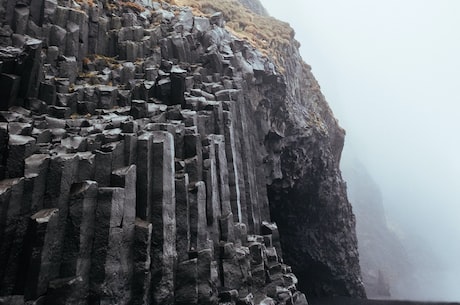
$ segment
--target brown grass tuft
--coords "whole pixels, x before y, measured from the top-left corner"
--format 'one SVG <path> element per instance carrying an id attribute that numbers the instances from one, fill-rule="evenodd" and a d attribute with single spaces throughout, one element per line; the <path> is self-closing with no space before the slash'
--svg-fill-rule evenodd
<path id="1" fill-rule="evenodd" d="M 222 12 L 227 23 L 226 28 L 238 37 L 246 40 L 265 55 L 271 58 L 280 70 L 284 70 L 283 65 L 279 58 L 287 50 L 285 49 L 296 43 L 294 39 L 294 30 L 286 23 L 278 20 L 272 17 L 261 16 L 252 12 L 241 4 L 236 0 L 173 0 L 165 2 L 173 2 L 178 5 L 191 7 L 195 14 L 200 15 L 209 16 L 216 12 Z"/>
<path id="2" fill-rule="evenodd" d="M 132 2 L 128 2 L 122 1 L 118 3 L 123 7 L 128 8 L 129 8 L 133 10 L 138 12 L 142 12 L 146 10 L 145 7 L 138 3 Z"/>
<path id="3" fill-rule="evenodd" d="M 89 6 L 89 7 L 93 7 L 97 4 L 93 1 L 95 0 L 77 0 L 75 1 L 79 4 L 85 4 Z"/>

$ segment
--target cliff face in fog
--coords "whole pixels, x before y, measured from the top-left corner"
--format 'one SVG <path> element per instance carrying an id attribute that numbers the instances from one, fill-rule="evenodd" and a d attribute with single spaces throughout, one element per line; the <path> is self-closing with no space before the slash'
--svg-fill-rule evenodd
<path id="1" fill-rule="evenodd" d="M 386 220 L 382 196 L 379 188 L 362 163 L 348 155 L 342 162 L 342 168 L 348 182 L 348 193 L 357 217 L 357 234 L 359 241 L 360 263 L 367 296 L 376 298 L 389 297 L 408 297 L 403 292 L 408 290 L 411 285 L 416 286 L 417 279 L 413 277 L 414 270 L 405 248 L 397 235 L 390 228 Z"/>
<path id="2" fill-rule="evenodd" d="M 192 9 L 173 3 L 145 1 L 123 2 L 33 0 L 29 2 L 10 0 L 1 2 L 0 143 L 0 299 L 5 303 L 75 304 L 307 304 L 305 296 L 339 295 L 365 297 L 360 277 L 354 218 L 338 168 L 344 135 L 323 97 L 309 67 L 300 58 L 292 30 L 270 18 L 254 15 L 231 1 L 204 1 Z M 254 17 L 254 24 L 242 26 L 242 22 L 231 22 L 236 13 Z M 259 26 L 281 31 L 285 36 L 262 37 Z M 257 8 L 259 3 L 244 2 L 251 8 Z M 232 33 L 225 28 L 226 20 Z"/>

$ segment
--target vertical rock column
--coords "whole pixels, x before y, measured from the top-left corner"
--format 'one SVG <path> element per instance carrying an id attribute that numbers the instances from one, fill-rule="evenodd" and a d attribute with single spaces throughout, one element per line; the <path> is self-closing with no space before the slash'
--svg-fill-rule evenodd
<path id="1" fill-rule="evenodd" d="M 61 218 L 65 219 L 67 215 L 69 195 L 71 187 L 78 171 L 78 157 L 73 154 L 63 154 L 61 155 L 53 156 L 50 161 L 50 165 L 46 187 L 45 198 L 44 204 L 45 208 L 59 208 L 60 210 Z"/>
<path id="2" fill-rule="evenodd" d="M 150 292 L 151 276 L 150 272 L 151 260 L 151 246 L 152 224 L 138 218 L 135 223 L 133 249 L 133 258 L 134 266 L 133 270 L 132 293 L 131 305 L 150 305 Z"/>
<path id="3" fill-rule="evenodd" d="M 86 302 L 89 292 L 89 282 L 91 263 L 91 254 L 93 243 L 98 188 L 96 182 L 92 181 L 83 181 L 85 182 L 73 184 L 70 192 L 69 209 L 65 229 L 65 237 L 63 241 L 63 247 L 60 270 L 60 278 L 52 281 L 50 283 L 47 295 L 47 305 L 69 304 Z"/>
<path id="4" fill-rule="evenodd" d="M 229 241 L 233 242 L 235 238 L 234 233 L 234 225 L 232 209 L 230 201 L 229 177 L 229 173 L 227 165 L 227 160 L 225 148 L 225 141 L 224 136 L 220 135 L 213 135 L 212 138 L 212 143 L 216 158 L 216 168 L 218 175 L 218 184 L 220 192 L 220 203 L 221 215 L 219 220 L 220 232 L 220 240 L 225 241 Z"/>
<path id="5" fill-rule="evenodd" d="M 175 190 L 175 183 L 174 142 L 172 134 L 167 132 L 153 131 L 152 158 L 152 187 L 153 187 L 150 216 L 153 228 L 152 233 L 152 246 L 151 253 L 152 263 L 151 267 L 152 281 L 152 290 L 153 304 L 169 304 L 173 303 L 174 297 L 174 267 L 177 256 L 176 249 L 176 245 Z"/>
<path id="6" fill-rule="evenodd" d="M 189 305 L 198 304 L 198 258 L 193 259 L 184 261 L 179 264 L 177 268 L 177 273 L 178 275 L 175 290 L 176 297 L 175 302 L 176 305 Z"/>
<path id="7" fill-rule="evenodd" d="M 178 262 L 188 260 L 188 253 L 190 249 L 190 244 L 189 205 L 189 198 L 188 194 L 189 180 L 187 174 L 176 174 L 175 184 L 176 198 L 176 245 Z M 180 274 L 177 275 L 180 277 Z"/>
<path id="8" fill-rule="evenodd" d="M 11 241 L 7 239 L 0 243 L 3 249 L 9 251 L 9 255 L 2 251 L 1 254 L 7 263 L 4 268 L 0 268 L 5 274 L 3 277 L 3 282 L 0 286 L 0 293 L 5 294 L 11 293 L 16 283 L 16 280 L 22 277 L 21 264 L 21 255 L 23 254 L 24 242 L 29 222 L 29 217 L 43 208 L 43 197 L 45 190 L 45 182 L 49 161 L 49 155 L 33 155 L 25 160 L 25 179 L 19 179 L 5 180 L 7 186 L 9 181 L 14 183 L 11 185 L 10 212 L 7 222 L 8 225 L 6 233 L 14 232 L 14 237 Z M 21 292 L 19 288 L 15 292 Z"/>
<path id="9" fill-rule="evenodd" d="M 237 127 L 240 138 L 240 146 L 242 163 L 244 178 L 244 183 L 247 211 L 247 216 L 248 232 L 258 234 L 260 229 L 260 215 L 258 207 L 259 197 L 257 178 L 253 152 L 256 151 L 253 146 L 254 142 L 253 135 L 250 124 L 251 120 L 247 117 L 248 113 L 247 108 L 251 106 L 246 104 L 240 91 L 228 91 L 227 94 L 219 93 L 215 94 L 223 99 L 228 93 L 228 97 L 224 100 L 235 100 L 235 111 L 238 118 L 238 127 Z"/>
<path id="10" fill-rule="evenodd" d="M 235 215 L 239 215 L 238 221 L 249 226 L 249 220 L 248 204 L 249 198 L 246 191 L 247 185 L 247 175 L 245 168 L 244 154 L 242 149 L 244 146 L 243 139 L 245 135 L 242 130 L 241 115 L 240 116 L 239 106 L 236 101 L 224 101 L 229 111 L 224 111 L 224 117 L 227 121 L 231 116 L 232 122 L 226 121 L 226 126 L 224 130 L 227 148 L 227 155 L 229 159 L 232 158 L 232 163 L 235 170 L 234 182 L 235 186 L 234 195 L 238 192 L 239 196 L 239 207 L 237 204 L 237 209 L 240 214 L 233 214 Z M 234 144 L 233 153 L 228 153 L 229 145 L 231 145 Z M 232 175 L 229 176 L 230 188 L 232 185 Z M 232 200 L 232 207 L 234 210 L 234 203 Z M 231 128 L 227 127 L 231 123 Z M 231 135 L 233 133 L 233 141 Z"/>
<path id="11" fill-rule="evenodd" d="M 252 280 L 250 264 L 249 250 L 245 247 L 235 247 L 233 243 L 226 243 L 221 248 L 221 259 L 220 263 L 223 272 L 221 277 L 222 285 L 226 289 L 236 289 L 239 293 L 240 298 L 248 295 L 250 291 L 250 285 L 252 285 Z"/>
<path id="12" fill-rule="evenodd" d="M 200 181 L 190 188 L 189 194 L 190 206 L 189 210 L 190 232 L 190 247 L 191 251 L 200 251 L 206 248 L 208 243 L 208 238 L 206 214 L 206 187 L 204 182 Z"/>
<path id="13" fill-rule="evenodd" d="M 8 146 L 9 138 L 8 127 L 8 123 L 0 123 L 0 178 L 3 179 L 5 178 L 7 161 L 8 156 L 9 152 L 9 144 Z M 0 108 L 1 110 L 1 106 L 0 104 Z M 1 74 L 0 77 L 1 79 Z"/>
<path id="14" fill-rule="evenodd" d="M 152 193 L 153 189 L 152 182 L 153 175 L 152 168 L 153 167 L 152 152 L 153 137 L 151 133 L 144 133 L 138 137 L 137 148 L 137 162 L 138 168 L 137 172 L 136 193 L 136 216 L 141 219 L 150 222 Z"/>
<path id="15" fill-rule="evenodd" d="M 24 242 L 29 222 L 29 217 L 43 208 L 43 197 L 45 190 L 45 176 L 47 171 L 49 158 L 47 155 L 33 155 L 25 160 L 25 178 L 14 179 L 10 179 L 2 181 L 2 189 L 0 213 L 0 253 L 0 279 L 2 279 L 0 293 L 5 294 L 15 293 L 22 293 L 24 288 L 24 278 L 25 278 L 22 259 L 24 255 Z"/>
<path id="16" fill-rule="evenodd" d="M 93 245 L 91 268 L 90 304 L 111 303 L 126 304 L 129 297 L 126 292 L 129 283 L 128 283 L 123 270 L 122 261 L 120 250 L 123 246 L 123 224 L 125 193 L 124 188 L 114 188 L 108 187 L 99 189 L 97 201 L 96 218 L 97 219 Z"/>
<path id="17" fill-rule="evenodd" d="M 195 182 L 203 180 L 203 167 L 202 148 L 200 136 L 197 131 L 196 127 L 197 126 L 186 128 L 184 139 L 184 149 L 185 167 L 185 171 L 188 173 L 190 182 Z"/>
<path id="18" fill-rule="evenodd" d="M 71 187 L 69 206 L 69 213 L 66 224 L 66 233 L 64 241 L 61 269 L 60 273 L 62 277 L 81 276 L 87 295 L 89 286 L 89 276 L 91 265 L 91 254 L 93 242 L 96 210 L 98 187 L 96 182 L 92 181 L 83 181 L 85 182 L 75 184 Z"/>
<path id="19" fill-rule="evenodd" d="M 217 304 L 217 296 L 218 274 L 218 264 L 214 259 L 214 255 L 212 249 L 205 249 L 198 252 L 198 267 L 197 271 L 198 281 L 198 304 L 209 305 L 213 304 Z"/>
<path id="20" fill-rule="evenodd" d="M 228 179 L 230 195 L 230 200 L 233 216 L 234 222 L 242 222 L 242 213 L 241 204 L 240 197 L 241 199 L 240 190 L 238 184 L 239 176 L 237 162 L 236 146 L 231 111 L 223 111 L 224 121 L 224 126 L 225 148 L 228 165 Z"/>
<path id="21" fill-rule="evenodd" d="M 52 262 L 53 269 L 53 274 L 52 279 L 58 278 L 60 269 L 62 251 L 65 237 L 67 219 L 69 212 L 69 200 L 71 187 L 78 175 L 78 157 L 74 154 L 63 154 L 51 157 L 48 174 L 44 199 L 44 208 L 59 208 L 59 215 L 58 228 L 56 238 L 55 251 L 60 254 L 52 258 L 56 260 Z"/>
<path id="22" fill-rule="evenodd" d="M 18 255 L 13 250 L 17 235 L 18 225 L 21 219 L 21 208 L 23 200 L 24 182 L 24 178 L 18 178 L 14 179 L 8 179 L 1 181 L 0 186 L 0 273 L 1 287 L 0 292 L 3 294 L 10 294 L 14 284 L 16 270 L 10 270 L 13 268 L 11 256 Z"/>
<path id="23" fill-rule="evenodd" d="M 220 200 L 218 176 L 215 150 L 212 144 L 212 138 L 207 139 L 209 145 L 205 147 L 208 155 L 208 159 L 204 160 L 204 169 L 203 174 L 205 179 L 206 187 L 206 215 L 209 235 L 209 239 L 213 241 L 215 247 L 219 246 L 220 236 L 220 230 L 219 221 L 221 214 Z"/>
<path id="24" fill-rule="evenodd" d="M 55 275 L 54 268 L 54 261 L 60 257 L 60 253 L 56 251 L 57 237 L 59 230 L 59 209 L 46 209 L 38 212 L 31 217 L 28 231 L 26 244 L 28 248 L 25 255 L 26 259 L 25 263 L 26 265 L 26 279 L 24 287 L 24 295 L 26 300 L 32 300 L 37 298 L 45 293 L 48 287 L 49 282 Z"/>
<path id="25" fill-rule="evenodd" d="M 9 147 L 9 152 L 7 162 L 8 177 L 15 178 L 24 176 L 25 165 L 24 161 L 27 157 L 31 156 L 36 148 L 36 141 L 33 137 L 18 135 L 9 135 L 9 139 L 8 143 Z"/>
<path id="26" fill-rule="evenodd" d="M 46 178 L 47 178 L 50 159 L 49 155 L 45 154 L 34 154 L 25 160 L 25 188 L 29 191 L 24 194 L 26 197 L 26 201 L 28 206 L 27 210 L 32 213 L 34 213 L 42 209 L 45 202 L 43 202 L 46 188 Z"/>
<path id="27" fill-rule="evenodd" d="M 111 185 L 115 187 L 120 187 L 124 189 L 124 200 L 122 224 L 123 234 L 122 246 L 119 252 L 120 255 L 122 271 L 125 277 L 127 282 L 130 282 L 133 274 L 133 254 L 132 250 L 135 231 L 136 194 L 136 165 L 132 165 L 130 166 L 121 168 L 112 172 Z"/>

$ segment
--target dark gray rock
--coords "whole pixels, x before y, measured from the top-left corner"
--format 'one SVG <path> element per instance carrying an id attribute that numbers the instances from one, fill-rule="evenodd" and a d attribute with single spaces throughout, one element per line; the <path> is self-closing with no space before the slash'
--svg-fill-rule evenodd
<path id="1" fill-rule="evenodd" d="M 222 12 L 217 12 L 212 15 L 211 15 L 210 19 L 210 23 L 213 25 L 218 25 L 216 26 L 222 27 L 224 26 L 225 22 Z"/>
<path id="2" fill-rule="evenodd" d="M 191 32 L 192 29 L 194 25 L 194 16 L 191 10 L 189 9 L 183 9 L 179 14 L 177 17 L 177 21 L 174 25 L 174 29 L 178 32 Z"/>
<path id="3" fill-rule="evenodd" d="M 118 95 L 118 91 L 117 87 L 109 86 L 98 86 L 96 90 L 99 99 L 97 107 L 100 108 L 106 109 L 110 109 L 117 105 L 116 103 Z"/>
<path id="4" fill-rule="evenodd" d="M 72 56 L 78 58 L 79 45 L 80 35 L 80 29 L 79 25 L 72 22 L 68 22 L 66 25 L 66 31 L 67 29 L 66 37 L 66 41 L 64 55 L 68 56 Z"/>
<path id="5" fill-rule="evenodd" d="M 43 82 L 40 83 L 39 96 L 38 94 L 39 99 L 45 102 L 49 105 L 53 105 L 55 104 L 56 96 L 56 88 L 54 84 Z"/>
<path id="6" fill-rule="evenodd" d="M 206 224 L 206 191 L 204 182 L 199 182 L 190 190 L 189 197 L 190 203 L 189 210 L 190 232 L 190 251 L 201 251 L 207 247 Z"/>
<path id="7" fill-rule="evenodd" d="M 129 165 L 131 166 L 121 168 L 116 170 L 112 173 L 111 181 L 113 186 L 122 187 L 125 193 L 124 196 L 123 219 L 122 223 L 123 233 L 123 242 L 120 251 L 122 270 L 127 282 L 129 283 L 133 275 L 133 244 L 135 232 L 136 202 L 136 165 Z M 125 288 L 129 291 L 131 287 Z"/>
<path id="8" fill-rule="evenodd" d="M 17 34 L 25 34 L 29 17 L 30 12 L 29 7 L 23 6 L 19 6 L 14 9 L 13 26 L 13 31 Z"/>
<path id="9" fill-rule="evenodd" d="M 176 296 L 175 300 L 175 304 L 181 305 L 190 304 L 198 304 L 198 259 L 194 258 L 196 259 L 187 260 L 180 263 L 177 268 L 177 278 L 175 294 Z"/>
<path id="10" fill-rule="evenodd" d="M 68 57 L 62 56 L 59 61 L 58 63 L 59 71 L 59 76 L 61 77 L 68 78 L 70 83 L 75 83 L 76 78 L 78 74 L 78 67 L 75 56 L 70 56 Z"/>
<path id="11" fill-rule="evenodd" d="M 94 236 L 98 185 L 93 181 L 85 181 L 85 182 L 74 184 L 70 190 L 69 213 L 66 222 L 66 233 L 64 243 L 60 273 L 61 277 L 79 277 L 77 278 L 72 278 L 63 282 L 59 281 L 56 284 L 57 293 L 61 294 L 60 290 L 65 289 L 69 289 L 70 298 L 73 289 L 65 287 L 76 285 L 78 286 L 78 298 L 85 299 L 88 295 L 90 270 L 91 268 L 91 255 L 93 238 Z M 62 297 L 67 297 L 65 293 Z"/>
<path id="12" fill-rule="evenodd" d="M 181 69 L 178 67 L 173 67 L 171 70 L 171 77 L 170 75 L 171 83 L 171 90 L 169 102 L 170 105 L 180 105 L 184 106 L 185 104 L 184 95 L 186 88 L 185 80 L 186 72 L 186 71 Z"/>
<path id="13" fill-rule="evenodd" d="M 53 25 L 50 30 L 49 43 L 51 46 L 62 47 L 60 46 L 65 46 L 66 37 L 67 33 L 65 29 L 57 25 Z"/>
<path id="14" fill-rule="evenodd" d="M 122 225 L 125 200 L 124 195 L 124 189 L 120 188 L 99 188 L 97 199 L 95 234 L 93 244 L 90 277 L 90 298 L 96 302 L 116 302 L 125 304 L 129 294 L 126 293 L 126 289 L 129 289 L 129 279 L 125 277 L 124 270 L 119 252 L 123 244 L 123 230 Z"/>
<path id="15" fill-rule="evenodd" d="M 150 222 L 151 209 L 152 191 L 153 186 L 152 185 L 153 166 L 151 157 L 153 153 L 152 149 L 153 141 L 153 136 L 149 133 L 145 133 L 138 137 L 137 148 L 137 164 L 144 164 L 137 171 L 136 203 L 136 216 L 142 219 Z"/>
<path id="16" fill-rule="evenodd" d="M 25 169 L 24 173 L 26 186 L 29 191 L 25 195 L 29 197 L 25 202 L 28 208 L 24 209 L 24 213 L 35 213 L 44 208 L 44 196 L 46 188 L 46 182 L 50 160 L 49 155 L 45 154 L 34 154 L 29 157 L 25 159 Z"/>
<path id="17" fill-rule="evenodd" d="M 16 135 L 11 134 L 9 137 L 9 143 L 8 141 L 9 149 L 9 155 L 7 161 L 7 166 L 8 176 L 12 178 L 16 177 L 20 177 L 24 176 L 24 160 L 35 152 L 36 148 L 35 146 L 36 140 L 30 136 Z"/>
<path id="18" fill-rule="evenodd" d="M 83 304 L 86 300 L 83 279 L 80 277 L 70 277 L 68 278 L 57 279 L 50 282 L 48 290 L 46 297 L 46 305 L 71 304 Z"/>
<path id="19" fill-rule="evenodd" d="M 155 10 L 142 10 L 139 2 L 115 4 L 98 2 L 22 1 L 9 0 L 4 4 L 6 16 L 0 14 L 4 24 L 0 31 L 0 108 L 0 204 L 0 295 L 23 294 L 30 304 L 219 304 L 306 304 L 306 297 L 297 291 L 297 284 L 311 295 L 327 293 L 363 296 L 359 276 L 353 218 L 338 169 L 343 134 L 323 98 L 314 87 L 315 81 L 308 68 L 301 62 L 294 39 L 286 48 L 284 74 L 278 74 L 267 57 L 244 41 L 233 37 L 225 28 L 224 14 L 208 6 L 209 18 L 194 16 L 192 10 L 168 4 L 144 1 Z M 317 215 L 325 216 L 332 225 L 324 226 Z M 296 276 L 284 261 L 293 265 Z"/>
<path id="20" fill-rule="evenodd" d="M 16 101 L 18 94 L 20 86 L 20 82 L 21 80 L 20 76 L 10 74 L 2 73 L 0 76 L 0 82 L 3 84 L 0 88 L 0 95 L 1 99 L 0 108 L 2 110 L 7 110 L 10 106 L 16 105 Z"/>
<path id="21" fill-rule="evenodd" d="M 0 224 L 0 236 L 1 240 L 0 247 L 0 278 L 2 279 L 1 292 L 4 296 L 13 292 L 15 282 L 18 276 L 20 264 L 18 261 L 18 255 L 20 255 L 21 247 L 24 237 L 23 227 L 25 223 L 27 229 L 27 221 L 24 223 L 21 216 L 23 208 L 23 195 L 25 183 L 23 178 L 18 179 L 4 179 L 1 185 L 1 193 L 0 200 L 2 204 L 0 212 L 2 216 Z"/>
<path id="22" fill-rule="evenodd" d="M 152 237 L 152 263 L 151 267 L 152 279 L 152 297 L 157 302 L 171 302 L 174 297 L 174 263 L 177 258 L 175 239 L 176 231 L 175 202 L 175 187 L 174 178 L 175 174 L 174 159 L 174 144 L 173 137 L 170 133 L 158 131 L 159 132 L 153 132 L 152 159 L 155 160 L 152 165 L 152 183 L 153 189 L 152 193 L 150 217 L 153 226 Z M 163 245 L 161 249 L 154 245 Z"/>
<path id="23" fill-rule="evenodd" d="M 56 245 L 58 242 L 58 227 L 59 209 L 44 209 L 31 216 L 28 232 L 28 236 L 30 243 L 28 249 L 26 249 L 25 273 L 26 277 L 24 285 L 24 292 L 25 300 L 33 300 L 44 294 L 47 290 L 49 282 L 58 275 L 59 265 L 55 264 L 56 257 L 60 254 Z"/>
<path id="24" fill-rule="evenodd" d="M 210 27 L 210 22 L 208 18 L 195 16 L 194 19 L 194 25 L 193 30 L 198 33 L 205 33 Z"/>
<path id="25" fill-rule="evenodd" d="M 176 240 L 177 258 L 179 262 L 188 260 L 188 253 L 190 249 L 190 221 L 189 223 L 190 215 L 190 211 L 189 191 L 188 193 L 189 185 L 189 180 L 187 174 L 176 174 L 175 183 L 175 187 L 176 205 L 175 209 L 176 219 Z"/>
<path id="26" fill-rule="evenodd" d="M 0 297 L 0 304 L 5 305 L 24 305 L 24 296 L 18 295 L 14 295 L 16 296 L 4 296 Z"/>
<path id="27" fill-rule="evenodd" d="M 138 305 L 145 304 L 149 304 L 150 296 L 150 288 L 151 276 L 149 271 L 151 262 L 150 258 L 151 252 L 151 245 L 152 225 L 149 223 L 139 219 L 136 219 L 134 232 L 133 253 L 134 270 L 133 271 L 132 292 L 133 296 L 132 300 L 132 304 Z"/>

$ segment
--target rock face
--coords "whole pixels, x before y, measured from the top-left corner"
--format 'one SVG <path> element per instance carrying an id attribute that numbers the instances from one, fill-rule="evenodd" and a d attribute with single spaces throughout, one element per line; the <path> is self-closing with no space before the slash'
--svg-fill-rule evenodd
<path id="1" fill-rule="evenodd" d="M 364 282 L 368 296 L 375 298 L 392 297 L 407 298 L 407 294 L 402 296 L 401 292 L 410 290 L 406 279 L 411 278 L 410 284 L 414 285 L 418 282 L 416 278 L 412 278 L 414 267 L 402 242 L 396 234 L 389 228 L 385 214 L 382 197 L 378 186 L 361 162 L 348 154 L 344 157 L 342 168 L 348 182 L 349 197 L 352 202 L 358 220 L 356 228 L 359 242 L 360 262 Z"/>
<path id="2" fill-rule="evenodd" d="M 284 258 L 291 264 L 299 279 L 301 289 L 309 295 L 316 296 L 344 295 L 356 297 L 364 297 L 365 293 L 360 277 L 359 259 L 355 229 L 355 219 L 346 192 L 346 186 L 341 176 L 339 165 L 345 133 L 339 126 L 320 91 L 319 87 L 308 66 L 299 64 L 300 57 L 296 48 L 286 46 L 291 57 L 285 59 L 286 74 L 284 94 L 274 95 L 280 97 L 271 100 L 271 107 L 277 104 L 277 112 L 271 111 L 276 129 L 272 128 L 264 139 L 268 150 L 271 174 L 267 189 L 269 198 L 272 218 L 279 226 Z"/>
<path id="3" fill-rule="evenodd" d="M 156 2 L 42 1 L 23 2 L 12 0 L 1 2 L 0 20 L 4 21 L 0 34 L 0 155 L 0 303 L 21 304 L 307 304 L 305 295 L 297 290 L 297 285 L 312 296 L 329 295 L 365 296 L 360 277 L 353 216 L 338 168 L 344 133 L 338 126 L 307 66 L 301 60 L 294 43 L 288 43 L 283 75 L 279 73 L 272 62 L 249 44 L 231 35 L 224 27 L 223 15 L 195 16 L 189 8 Z M 282 259 L 282 249 L 286 260 L 294 267 L 301 283 Z"/>

